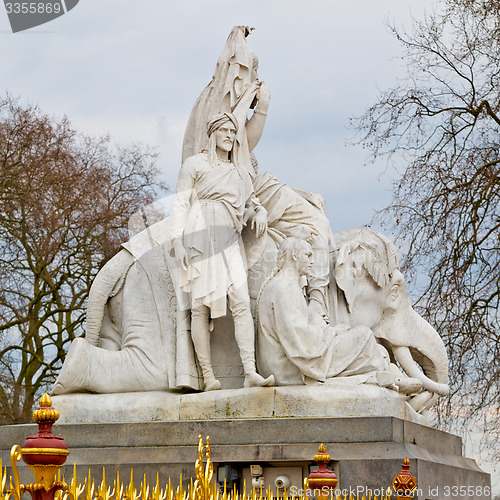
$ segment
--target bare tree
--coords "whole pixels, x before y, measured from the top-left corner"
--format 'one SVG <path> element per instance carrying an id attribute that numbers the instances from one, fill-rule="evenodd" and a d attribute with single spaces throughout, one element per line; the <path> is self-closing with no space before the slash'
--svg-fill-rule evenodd
<path id="1" fill-rule="evenodd" d="M 414 278 L 413 291 L 418 297 L 416 305 L 421 313 L 438 328 L 447 346 L 450 359 L 451 397 L 439 410 L 441 425 L 448 426 L 451 415 L 459 409 L 466 422 L 471 418 L 481 417 L 486 431 L 500 433 L 498 414 L 500 403 L 500 331 L 499 327 L 500 283 L 500 3 L 496 0 L 451 0 L 443 4 L 441 11 L 430 14 L 422 21 L 414 20 L 410 33 L 390 25 L 392 32 L 402 44 L 407 65 L 406 77 L 380 96 L 378 101 L 354 124 L 361 136 L 361 143 L 372 151 L 372 159 L 385 155 L 401 176 L 394 184 L 392 205 L 378 215 L 395 232 L 406 254 L 403 265 L 407 273 Z M 428 275 L 415 278 L 417 271 Z"/>
<path id="2" fill-rule="evenodd" d="M 91 282 L 101 266 L 117 251 L 120 243 L 127 238 L 126 230 L 129 217 L 142 206 L 152 201 L 161 185 L 158 181 L 154 153 L 145 148 L 136 146 L 125 149 L 113 149 L 107 138 L 94 139 L 77 134 L 65 117 L 59 120 L 42 113 L 37 107 L 19 105 L 16 100 L 8 97 L 0 101 L 0 402 L 1 420 L 5 423 L 29 421 L 35 395 L 53 382 L 55 374 L 61 366 L 70 341 L 83 333 L 86 299 Z"/>

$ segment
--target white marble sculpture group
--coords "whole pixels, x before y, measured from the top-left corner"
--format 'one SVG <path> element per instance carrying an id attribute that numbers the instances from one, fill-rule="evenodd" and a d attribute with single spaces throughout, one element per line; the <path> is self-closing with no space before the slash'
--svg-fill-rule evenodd
<path id="1" fill-rule="evenodd" d="M 402 394 L 417 413 L 433 406 L 438 396 L 447 394 L 448 359 L 441 337 L 410 305 L 393 243 L 372 229 L 354 229 L 332 234 L 321 195 L 283 185 L 270 172 L 260 173 L 253 151 L 262 135 L 271 95 L 264 83 L 258 80 L 257 58 L 246 43 L 250 28 L 239 26 L 233 28 L 217 64 L 214 76 L 196 102 L 185 133 L 182 164 L 170 216 L 134 236 L 98 274 L 89 294 L 86 337 L 74 340 L 53 390 L 54 395 L 79 392 L 118 393 L 138 391 L 221 390 L 221 383 L 213 369 L 211 340 L 216 319 L 232 314 L 232 324 L 225 323 L 237 345 L 243 371 L 242 387 L 333 384 L 374 384 Z"/>

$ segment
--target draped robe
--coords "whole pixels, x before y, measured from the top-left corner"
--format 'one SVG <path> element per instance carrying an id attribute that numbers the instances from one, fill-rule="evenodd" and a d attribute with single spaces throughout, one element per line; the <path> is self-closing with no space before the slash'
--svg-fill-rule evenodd
<path id="1" fill-rule="evenodd" d="M 263 376 L 275 375 L 277 385 L 300 385 L 305 383 L 324 382 L 329 379 L 341 377 L 348 384 L 356 384 L 375 381 L 376 372 L 388 370 L 389 365 L 388 355 L 384 348 L 377 343 L 371 330 L 366 327 L 349 328 L 343 325 L 331 327 L 322 321 L 320 317 L 309 312 L 306 300 L 298 283 L 284 273 L 280 273 L 270 280 L 262 292 L 258 306 L 258 329 L 257 360 L 259 371 Z"/>
<path id="2" fill-rule="evenodd" d="M 239 287 L 247 284 L 246 269 L 240 244 L 240 235 L 244 224 L 245 208 L 252 201 L 253 187 L 248 173 L 229 162 L 220 162 L 215 166 L 210 165 L 207 153 L 201 153 L 186 160 L 181 168 L 171 215 L 172 227 L 172 238 L 181 238 L 188 254 L 189 264 L 186 270 L 180 269 L 179 283 L 182 290 L 191 294 L 191 302 L 200 302 L 210 308 L 212 318 L 225 316 L 227 291 L 231 285 Z"/>

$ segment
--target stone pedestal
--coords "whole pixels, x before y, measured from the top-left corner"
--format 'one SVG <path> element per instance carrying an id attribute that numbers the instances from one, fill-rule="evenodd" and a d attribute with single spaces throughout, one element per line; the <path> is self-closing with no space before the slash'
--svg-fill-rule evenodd
<path id="1" fill-rule="evenodd" d="M 151 392 L 108 394 L 72 394 L 52 397 L 53 403 L 60 413 L 59 423 L 138 423 L 152 421 L 189 421 L 194 420 L 302 417 L 389 416 L 427 425 L 428 419 L 414 411 L 408 403 L 406 397 L 394 391 L 385 389 L 375 385 L 367 384 L 349 386 L 344 383 L 335 385 L 335 379 L 328 385 L 268 387 L 260 388 L 234 389 L 184 394 L 176 392 Z"/>
<path id="2" fill-rule="evenodd" d="M 155 417 L 164 421 L 85 423 L 67 423 L 70 416 L 85 415 L 89 421 L 95 413 L 108 414 L 108 420 L 127 419 L 125 407 L 129 406 L 129 421 L 135 410 L 146 403 L 138 394 L 121 394 L 121 402 L 115 401 L 116 409 L 104 405 L 104 395 L 73 395 L 74 412 L 69 414 L 68 396 L 53 398 L 53 404 L 66 418 L 66 422 L 54 426 L 54 433 L 64 436 L 70 452 L 63 474 L 69 479 L 75 462 L 81 482 L 90 468 L 94 478 L 99 480 L 105 465 L 107 481 L 112 480 L 118 470 L 122 479 L 126 481 L 133 466 L 136 484 L 145 473 L 150 481 L 155 481 L 157 470 L 164 485 L 170 475 L 175 484 L 181 472 L 185 480 L 194 476 L 194 464 L 197 457 L 198 434 L 211 437 L 212 455 L 216 474 L 234 481 L 242 489 L 244 480 L 251 485 L 250 465 L 259 465 L 263 468 L 264 486 L 273 485 L 277 476 L 286 476 L 300 489 L 304 477 L 308 475 L 319 443 L 323 442 L 333 459 L 332 465 L 339 479 L 339 489 L 354 493 L 375 493 L 389 486 L 407 455 L 411 461 L 411 471 L 418 479 L 418 500 L 432 500 L 457 498 L 486 499 L 491 476 L 481 471 L 474 460 L 463 457 L 461 438 L 415 422 L 392 416 L 377 416 L 366 414 L 387 407 L 388 403 L 372 404 L 361 417 L 359 411 L 338 388 L 323 388 L 323 401 L 311 396 L 309 407 L 314 416 L 285 416 L 293 411 L 304 412 L 306 401 L 290 388 L 269 388 L 253 389 L 247 392 L 246 408 L 236 415 L 235 408 L 242 407 L 232 390 L 203 394 L 177 395 L 158 393 L 143 394 L 149 405 L 157 405 Z M 7 465 L 11 445 L 20 443 L 36 430 L 33 424 L 0 427 L 0 446 L 3 465 Z M 174 395 L 182 405 L 182 398 L 195 398 L 184 413 L 163 405 L 172 403 Z M 21 481 L 31 482 L 30 471 L 21 467 Z M 324 416 L 328 412 L 337 414 L 350 408 L 353 416 Z M 211 419 L 205 412 L 203 401 L 216 410 Z M 455 494 L 461 486 L 469 488 L 466 495 Z M 282 408 L 280 416 L 276 414 L 276 408 Z M 270 410 L 272 401 L 275 415 Z M 258 411 L 265 414 L 256 418 Z M 195 403 L 199 405 L 198 418 Z"/>

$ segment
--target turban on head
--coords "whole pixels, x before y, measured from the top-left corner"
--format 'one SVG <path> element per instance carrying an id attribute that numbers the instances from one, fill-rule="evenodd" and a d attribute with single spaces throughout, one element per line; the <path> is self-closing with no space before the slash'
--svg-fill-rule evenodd
<path id="1" fill-rule="evenodd" d="M 238 129 L 238 123 L 236 119 L 232 113 L 227 112 L 214 116 L 207 124 L 207 131 L 209 138 L 213 132 L 220 128 L 225 122 L 231 121 L 235 127 L 237 133 Z"/>

